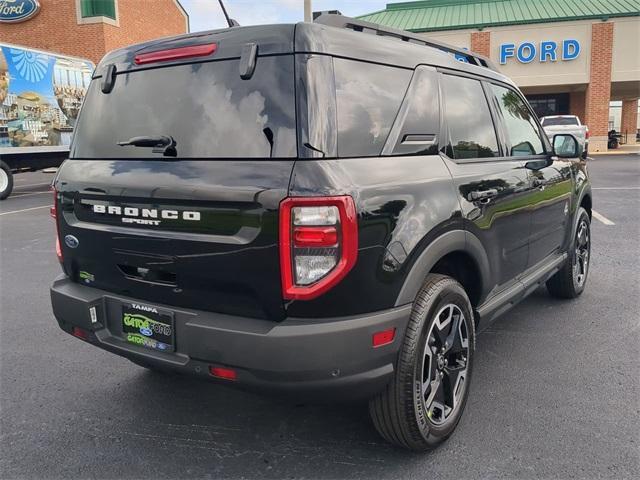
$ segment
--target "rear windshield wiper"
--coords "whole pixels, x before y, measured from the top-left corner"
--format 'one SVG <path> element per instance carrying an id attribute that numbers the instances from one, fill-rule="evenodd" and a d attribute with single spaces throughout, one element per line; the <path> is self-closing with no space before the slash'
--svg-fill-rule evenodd
<path id="1" fill-rule="evenodd" d="M 133 137 L 126 141 L 121 141 L 117 143 L 120 146 L 151 147 L 153 153 L 161 153 L 165 156 L 177 157 L 176 141 L 170 136 L 136 136 L 138 137 Z"/>

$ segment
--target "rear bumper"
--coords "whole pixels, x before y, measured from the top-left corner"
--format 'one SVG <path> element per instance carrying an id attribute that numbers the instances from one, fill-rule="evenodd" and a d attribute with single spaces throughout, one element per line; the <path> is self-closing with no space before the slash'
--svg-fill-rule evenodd
<path id="1" fill-rule="evenodd" d="M 289 394 L 323 400 L 337 400 L 367 398 L 382 390 L 393 375 L 397 355 L 410 314 L 410 305 L 365 315 L 324 319 L 302 319 L 290 318 L 278 323 L 262 320 L 156 305 L 175 312 L 175 333 L 176 351 L 171 353 L 152 350 L 129 343 L 123 339 L 121 325 L 121 304 L 137 300 L 71 282 L 64 274 L 56 280 L 51 288 L 51 299 L 54 314 L 61 328 L 70 334 L 74 325 L 90 332 L 88 341 L 94 345 L 137 362 L 198 376 L 241 388 Z M 372 349 L 372 334 L 390 328 L 396 328 L 395 340 L 390 344 Z M 209 375 L 209 366 L 231 367 L 237 371 L 237 381 L 220 380 Z M 89 307 L 96 307 L 97 321 L 92 323 Z"/>

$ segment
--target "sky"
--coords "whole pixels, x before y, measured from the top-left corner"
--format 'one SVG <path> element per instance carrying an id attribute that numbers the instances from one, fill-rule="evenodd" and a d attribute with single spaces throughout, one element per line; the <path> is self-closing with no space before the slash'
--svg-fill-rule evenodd
<path id="1" fill-rule="evenodd" d="M 303 0 L 223 0 L 231 18 L 236 20 L 242 25 L 297 22 L 303 20 Z M 190 27 L 192 32 L 222 28 L 227 26 L 217 0 L 179 0 L 190 16 Z M 312 0 L 312 11 L 329 10 L 339 10 L 350 17 L 385 9 L 386 4 L 397 0 Z"/>

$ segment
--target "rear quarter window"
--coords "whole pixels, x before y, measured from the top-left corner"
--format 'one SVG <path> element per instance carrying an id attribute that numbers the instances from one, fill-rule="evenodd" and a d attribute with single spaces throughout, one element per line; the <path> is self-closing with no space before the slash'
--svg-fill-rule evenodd
<path id="1" fill-rule="evenodd" d="M 343 157 L 379 156 L 388 136 L 408 87 L 413 71 L 399 68 L 335 58 L 334 63 L 337 110 L 338 144 L 338 156 Z"/>

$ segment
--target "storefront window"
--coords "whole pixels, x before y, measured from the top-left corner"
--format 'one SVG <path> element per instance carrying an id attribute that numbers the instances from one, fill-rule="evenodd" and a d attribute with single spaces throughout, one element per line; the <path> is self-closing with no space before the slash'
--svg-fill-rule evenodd
<path id="1" fill-rule="evenodd" d="M 81 15 L 83 18 L 104 16 L 116 20 L 116 9 L 115 0 L 81 0 Z"/>

